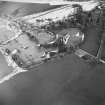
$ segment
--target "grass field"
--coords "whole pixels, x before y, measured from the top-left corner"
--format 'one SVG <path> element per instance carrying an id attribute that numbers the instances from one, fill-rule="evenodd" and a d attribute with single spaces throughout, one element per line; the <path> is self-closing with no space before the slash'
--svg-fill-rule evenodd
<path id="1" fill-rule="evenodd" d="M 43 65 L 28 72 L 19 74 L 10 80 L 0 85 L 0 105 L 105 105 L 105 64 L 91 65 L 85 62 L 84 61 L 73 54 L 70 55 L 68 55 L 61 59 L 57 59 L 51 62 L 44 64 Z M 99 27 L 92 27 L 86 31 L 86 35 L 87 37 L 86 41 L 83 46 L 80 47 L 84 49 L 95 55 L 99 46 L 97 46 L 98 44 L 97 43 L 101 27 L 97 26 Z M 12 6 L 10 2 L 10 4 L 5 4 L 6 6 L 2 7 L 1 11 L 5 11 L 4 13 L 12 14 L 15 9 L 20 8 L 24 8 L 26 9 L 22 9 L 20 14 L 18 15 L 23 15 L 22 13 L 24 12 L 24 15 L 30 13 L 32 13 L 30 11 L 34 12 L 41 6 L 41 10 L 42 9 L 42 5 L 36 5 L 31 6 L 20 4 L 12 4 Z M 2 56 L 0 54 L 0 70 L 7 71 L 11 69 L 8 69 Z M 6 11 L 7 6 L 11 10 Z M 46 4 L 43 8 L 47 8 Z M 34 7 L 31 10 L 30 7 Z M 48 8 L 50 8 L 49 5 Z"/>

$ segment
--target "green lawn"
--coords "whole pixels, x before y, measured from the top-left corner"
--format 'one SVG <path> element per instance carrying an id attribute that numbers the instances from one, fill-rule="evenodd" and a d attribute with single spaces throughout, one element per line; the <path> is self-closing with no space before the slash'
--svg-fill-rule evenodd
<path id="1" fill-rule="evenodd" d="M 19 74 L 7 82 L 4 83 L 0 85 L 0 105 L 105 105 L 105 66 L 104 64 L 100 64 L 92 66 L 82 60 L 72 53 L 71 55 L 68 55 L 61 59 L 55 59 L 55 60 L 45 64 L 28 72 Z M 80 47 L 83 49 L 96 56 L 97 50 L 99 47 L 98 42 L 99 44 L 99 38 L 101 30 L 100 26 L 95 27 L 91 27 L 86 29 L 86 40 L 82 46 Z M 24 4 L 19 8 L 24 8 L 27 10 L 22 9 L 25 11 L 24 14 L 30 13 L 30 11 L 34 12 L 37 7 L 39 6 L 33 5 L 34 11 L 30 10 L 28 9 L 32 6 L 27 7 L 29 6 L 27 4 L 26 8 Z M 15 3 L 12 8 L 12 5 L 8 6 L 7 7 L 11 9 L 11 11 L 7 10 L 9 12 L 4 12 L 11 14 L 14 8 L 14 11 L 19 5 L 16 7 Z M 0 66 L 2 70 L 3 70 L 7 69 L 3 63 L 5 61 L 2 61 L 2 57 L 0 57 L 1 58 L 0 62 L 1 66 Z M 4 10 L 7 8 L 3 6 Z M 45 5 L 44 8 L 46 7 Z"/>

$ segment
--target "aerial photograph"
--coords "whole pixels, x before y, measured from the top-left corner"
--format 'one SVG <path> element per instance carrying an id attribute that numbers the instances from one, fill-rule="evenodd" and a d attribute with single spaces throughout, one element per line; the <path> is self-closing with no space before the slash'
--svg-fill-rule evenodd
<path id="1" fill-rule="evenodd" d="M 0 105 L 105 105 L 105 1 L 103 0 L 0 0 Z"/>

